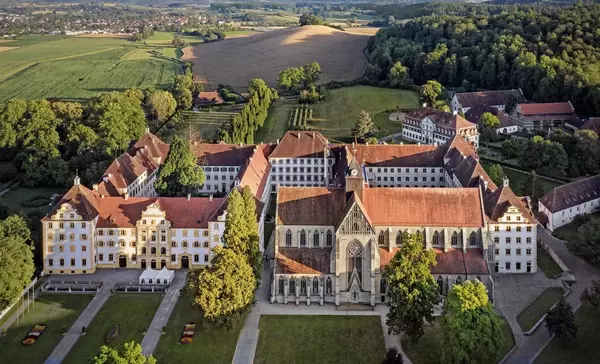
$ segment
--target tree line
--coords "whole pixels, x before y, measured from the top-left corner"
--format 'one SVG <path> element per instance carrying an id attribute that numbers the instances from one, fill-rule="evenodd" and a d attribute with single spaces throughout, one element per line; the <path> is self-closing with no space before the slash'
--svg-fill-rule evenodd
<path id="1" fill-rule="evenodd" d="M 499 6 L 453 4 L 445 6 L 433 7 L 433 15 L 423 16 L 403 24 L 396 24 L 381 30 L 369 41 L 370 63 L 366 72 L 367 79 L 375 84 L 402 87 L 404 82 L 395 83 L 398 72 L 392 72 L 392 68 L 401 69 L 399 73 L 404 79 L 408 74 L 414 83 L 422 84 L 429 80 L 436 80 L 446 86 L 468 91 L 484 88 L 491 89 L 521 88 L 526 97 L 535 101 L 561 101 L 570 100 L 580 113 L 592 115 L 600 114 L 600 89 L 597 85 L 600 78 L 600 70 L 597 65 L 600 55 L 600 6 L 595 4 L 578 4 L 567 6 L 545 5 Z"/>
<path id="2" fill-rule="evenodd" d="M 248 88 L 249 100 L 239 114 L 235 115 L 228 125 L 220 130 L 220 140 L 226 143 L 239 144 L 237 143 L 253 144 L 255 131 L 262 127 L 268 115 L 268 110 L 272 102 L 279 97 L 277 91 L 271 88 L 261 79 L 256 78 L 251 81 Z"/>

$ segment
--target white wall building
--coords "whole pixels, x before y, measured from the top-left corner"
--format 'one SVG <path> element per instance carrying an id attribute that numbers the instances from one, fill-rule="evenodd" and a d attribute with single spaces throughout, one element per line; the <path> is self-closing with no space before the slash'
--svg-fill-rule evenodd
<path id="1" fill-rule="evenodd" d="M 440 110 L 426 107 L 423 107 L 406 114 L 402 129 L 402 137 L 406 139 L 425 144 L 438 145 L 444 144 L 458 134 L 468 141 L 474 144 L 477 149 L 479 142 L 479 134 L 477 129 L 477 125 L 470 122 L 460 116 L 455 112 L 451 113 L 444 112 Z"/>
<path id="2" fill-rule="evenodd" d="M 504 110 L 505 106 L 509 100 L 509 95 L 513 95 L 513 100 L 517 103 L 521 103 L 525 102 L 525 98 L 520 88 L 510 90 L 486 91 L 455 93 L 451 100 L 450 104 L 452 111 L 461 111 L 466 114 L 470 108 L 480 105 L 487 105 L 496 108 L 500 110 Z"/>

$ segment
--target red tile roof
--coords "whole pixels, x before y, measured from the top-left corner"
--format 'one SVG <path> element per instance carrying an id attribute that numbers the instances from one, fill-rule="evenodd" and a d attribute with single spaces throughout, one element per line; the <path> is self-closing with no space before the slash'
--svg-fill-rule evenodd
<path id="1" fill-rule="evenodd" d="M 255 146 L 253 145 L 225 144 L 206 144 L 202 143 L 193 147 L 193 150 L 198 160 L 198 164 L 202 166 L 242 166 L 247 163 L 248 158 L 253 154 Z"/>
<path id="2" fill-rule="evenodd" d="M 320 132 L 306 131 L 290 131 L 285 134 L 269 157 L 270 158 L 314 158 L 323 157 L 323 154 L 328 145 L 328 141 Z"/>
<path id="3" fill-rule="evenodd" d="M 198 95 L 197 99 L 197 103 L 202 105 L 215 104 L 220 104 L 224 102 L 224 100 L 222 99 L 217 91 L 211 91 L 207 92 L 200 92 Z"/>
<path id="4" fill-rule="evenodd" d="M 600 134 L 600 117 L 594 117 L 596 118 L 591 118 L 585 121 L 580 129 L 584 129 L 593 131 L 597 134 Z"/>
<path id="5" fill-rule="evenodd" d="M 501 218 L 510 206 L 517 208 L 522 215 L 528 220 L 528 223 L 536 223 L 536 221 L 531 210 L 523 202 L 520 198 L 516 196 L 509 186 L 503 185 L 487 195 L 484 199 L 484 207 L 486 214 L 492 222 L 497 222 L 499 218 Z"/>
<path id="6" fill-rule="evenodd" d="M 571 183 L 556 187 L 545 195 L 539 200 L 549 211 L 553 213 L 572 207 L 585 203 L 592 200 L 600 198 L 600 175 L 585 178 Z"/>
<path id="7" fill-rule="evenodd" d="M 497 117 L 498 117 L 500 124 L 498 128 L 509 127 L 517 124 L 504 112 L 495 107 L 487 105 L 477 105 L 470 108 L 465 114 L 465 118 L 474 124 L 478 124 L 480 118 L 483 113 L 488 112 Z"/>
<path id="8" fill-rule="evenodd" d="M 518 104 L 518 108 L 523 116 L 542 115 L 548 115 L 557 114 L 561 115 L 568 114 L 575 114 L 574 110 L 572 106 L 569 102 L 557 102 L 555 103 L 540 103 L 522 104 Z"/>
<path id="9" fill-rule="evenodd" d="M 74 208 L 84 221 L 90 221 L 94 219 L 98 216 L 98 206 L 96 202 L 96 198 L 90 190 L 82 185 L 78 184 L 71 187 L 67 193 L 61 198 L 59 202 L 55 204 L 43 219 L 48 220 L 50 216 L 55 214 L 62 204 L 68 203 Z"/>
<path id="10" fill-rule="evenodd" d="M 483 104 L 492 106 L 499 105 L 505 105 L 507 102 L 507 98 L 510 93 L 515 94 L 517 102 L 525 102 L 525 98 L 520 89 L 514 89 L 512 90 L 484 91 L 474 92 L 456 93 L 455 95 L 460 104 L 463 108 L 468 108 Z"/>
<path id="11" fill-rule="evenodd" d="M 432 145 L 385 145 L 380 144 L 376 145 L 366 145 L 346 146 L 348 152 L 356 157 L 358 161 L 368 167 L 440 167 L 443 163 L 443 149 Z"/>
<path id="12" fill-rule="evenodd" d="M 445 274 L 478 275 L 488 275 L 487 265 L 480 249 L 467 249 L 465 254 L 462 250 L 450 248 L 447 253 L 439 249 L 433 249 L 436 255 L 436 265 L 430 268 L 431 274 Z M 401 248 L 394 247 L 390 253 L 387 248 L 379 248 L 380 262 L 380 269 L 382 269 L 390 262 L 393 257 Z"/>
<path id="13" fill-rule="evenodd" d="M 342 189 L 329 189 L 325 187 L 280 187 L 277 197 L 277 225 L 313 225 L 336 226 L 338 222 L 340 213 L 346 205 L 346 192 Z"/>
<path id="14" fill-rule="evenodd" d="M 471 155 L 469 155 L 460 162 L 457 166 L 452 169 L 452 171 L 463 187 L 477 187 L 481 178 L 488 183 L 488 188 L 494 191 L 497 187 L 495 184 L 481 165 L 478 160 Z"/>
<path id="15" fill-rule="evenodd" d="M 331 274 L 331 248 L 284 248 L 280 247 L 276 256 L 276 273 L 281 274 Z"/>
<path id="16" fill-rule="evenodd" d="M 414 124 L 416 122 L 409 119 L 411 118 L 420 121 L 426 117 L 435 123 L 437 127 L 455 131 L 472 128 L 476 128 L 476 125 L 465 119 L 459 115 L 427 107 L 423 107 L 406 114 L 406 117 L 409 118 L 406 122 Z"/>

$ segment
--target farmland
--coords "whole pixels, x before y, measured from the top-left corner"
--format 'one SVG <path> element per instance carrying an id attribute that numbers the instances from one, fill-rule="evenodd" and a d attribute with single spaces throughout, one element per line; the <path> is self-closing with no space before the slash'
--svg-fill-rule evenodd
<path id="1" fill-rule="evenodd" d="M 174 127 L 169 128 L 165 127 L 160 133 L 161 140 L 168 142 L 176 135 L 186 139 L 212 141 L 216 138 L 218 129 L 223 125 L 227 123 L 238 113 L 234 110 L 224 110 L 226 111 L 196 112 L 184 111 L 182 114 L 183 121 Z"/>
<path id="2" fill-rule="evenodd" d="M 412 91 L 381 88 L 366 86 L 353 86 L 339 89 L 328 90 L 326 100 L 312 105 L 311 119 L 307 124 L 308 129 L 321 131 L 324 135 L 335 140 L 348 141 L 352 139 L 351 131 L 361 110 L 365 110 L 370 113 L 378 129 L 377 137 L 393 134 L 400 125 L 396 125 L 388 119 L 386 110 L 391 110 L 397 108 L 418 108 L 418 95 Z M 267 142 L 272 142 L 281 137 L 288 128 L 290 120 L 290 114 L 298 105 L 289 100 L 282 100 L 274 104 L 269 111 L 269 115 L 264 125 L 257 133 L 255 140 Z"/>
<path id="3" fill-rule="evenodd" d="M 291 109 L 290 112 L 288 124 L 289 128 L 296 130 L 306 130 L 308 127 L 308 122 L 312 120 L 312 115 L 313 111 L 311 106 L 305 105 Z"/>
<path id="4" fill-rule="evenodd" d="M 269 85 L 274 86 L 279 72 L 285 68 L 298 66 L 315 61 L 320 64 L 322 72 L 321 81 L 326 82 L 333 80 L 350 80 L 360 77 L 364 72 L 367 62 L 362 50 L 367 46 L 369 35 L 351 34 L 324 26 L 306 26 L 304 27 L 294 27 L 271 31 L 242 38 L 228 39 L 221 41 L 193 46 L 193 54 L 190 58 L 194 63 L 194 72 L 206 83 L 205 90 L 215 89 L 218 83 L 229 84 L 237 91 L 245 90 L 250 80 L 254 78 L 263 78 Z"/>

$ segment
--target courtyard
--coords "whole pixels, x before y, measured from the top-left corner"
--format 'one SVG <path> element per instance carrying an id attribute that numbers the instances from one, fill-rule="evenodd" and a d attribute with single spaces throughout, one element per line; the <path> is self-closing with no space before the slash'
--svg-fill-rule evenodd
<path id="1" fill-rule="evenodd" d="M 348 363 L 380 363 L 385 355 L 385 347 L 380 316 L 344 316 L 262 315 L 259 324 L 259 336 L 254 363 L 258 364 L 275 363 L 339 363 L 341 358 Z"/>
<path id="2" fill-rule="evenodd" d="M 91 300 L 93 296 L 80 294 L 75 295 L 61 294 L 44 294 L 38 298 L 25 314 L 23 318 L 13 323 L 4 336 L 0 337 L 0 357 L 4 363 L 43 363 L 63 337 L 62 333 L 68 330 Z M 46 330 L 32 346 L 23 346 L 21 343 L 35 324 L 47 324 Z"/>
<path id="3" fill-rule="evenodd" d="M 119 335 L 108 345 L 112 347 L 120 347 L 123 343 L 134 340 L 139 343 L 150 324 L 163 297 L 161 294 L 118 293 L 112 295 L 100 310 L 86 329 L 86 334 L 81 336 L 63 363 L 68 364 L 77 364 L 86 363 L 92 359 L 104 343 L 106 335 L 111 328 L 119 325 Z"/>

